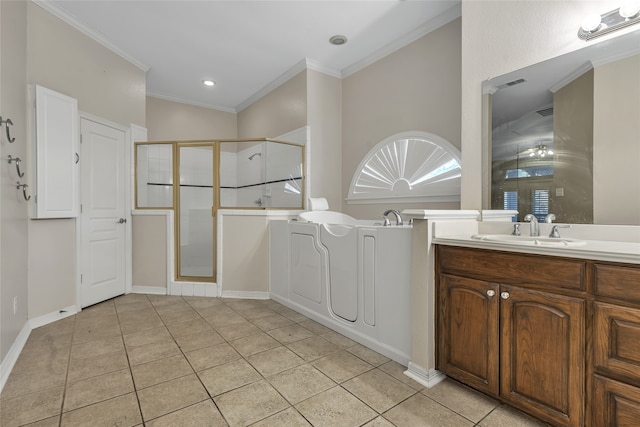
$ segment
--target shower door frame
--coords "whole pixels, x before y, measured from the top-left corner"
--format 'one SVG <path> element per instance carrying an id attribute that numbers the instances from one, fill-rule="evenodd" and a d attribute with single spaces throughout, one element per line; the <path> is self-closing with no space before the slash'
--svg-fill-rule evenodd
<path id="1" fill-rule="evenodd" d="M 174 146 L 173 169 L 173 183 L 174 189 L 173 194 L 174 226 L 174 267 L 175 269 L 174 280 L 178 282 L 191 282 L 216 283 L 217 269 L 217 253 L 218 249 L 217 234 L 217 213 L 219 202 L 218 180 L 219 176 L 218 169 L 219 145 L 217 140 L 191 140 L 189 141 L 175 141 Z M 182 275 L 181 270 L 181 261 L 182 257 L 181 244 L 181 220 L 180 197 L 181 186 L 180 179 L 180 149 L 183 147 L 211 147 L 212 163 L 212 204 L 211 209 L 213 254 L 212 255 L 212 276 L 194 276 Z"/>

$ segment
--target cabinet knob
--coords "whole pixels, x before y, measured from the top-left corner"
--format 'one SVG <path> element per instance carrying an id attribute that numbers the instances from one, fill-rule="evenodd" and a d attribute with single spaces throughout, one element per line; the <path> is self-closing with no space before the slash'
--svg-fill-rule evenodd
<path id="1" fill-rule="evenodd" d="M 507 299 L 511 296 L 510 295 L 508 292 L 502 292 L 501 294 L 501 298 L 506 300 Z"/>
<path id="2" fill-rule="evenodd" d="M 490 289 L 491 290 L 487 290 L 487 293 L 486 291 L 487 296 L 492 297 L 495 295 L 495 291 Z"/>

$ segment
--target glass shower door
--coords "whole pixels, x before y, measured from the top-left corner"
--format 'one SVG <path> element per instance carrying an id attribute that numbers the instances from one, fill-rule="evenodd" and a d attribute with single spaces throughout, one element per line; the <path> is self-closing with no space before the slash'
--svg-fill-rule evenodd
<path id="1" fill-rule="evenodd" d="M 179 143 L 178 148 L 178 163 L 179 185 L 177 189 L 177 216 L 176 220 L 177 228 L 177 280 L 188 280 L 210 282 L 215 282 L 215 218 L 214 214 L 216 205 L 214 188 L 215 164 L 215 143 L 211 142 L 204 143 Z"/>

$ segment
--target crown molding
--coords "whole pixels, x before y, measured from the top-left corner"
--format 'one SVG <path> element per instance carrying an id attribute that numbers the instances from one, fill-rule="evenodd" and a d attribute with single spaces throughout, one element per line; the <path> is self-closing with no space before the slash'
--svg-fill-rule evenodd
<path id="1" fill-rule="evenodd" d="M 325 66 L 314 60 L 307 58 L 303 59 L 263 88 L 241 103 L 236 106 L 236 111 L 240 112 L 273 90 L 304 70 L 308 69 L 320 72 L 330 76 L 342 79 L 374 63 L 388 55 L 458 18 L 461 16 L 461 5 L 458 3 L 433 19 L 425 24 L 412 31 L 403 37 L 375 52 L 366 58 L 340 71 Z"/>
<path id="2" fill-rule="evenodd" d="M 177 97 L 156 92 L 151 92 L 147 91 L 146 96 L 179 103 L 205 108 L 212 109 L 224 112 L 233 113 L 237 113 L 236 109 L 203 103 L 199 103 Z"/>
<path id="3" fill-rule="evenodd" d="M 402 48 L 435 30 L 460 17 L 461 17 L 461 4 L 458 3 L 433 19 L 405 35 L 401 38 L 389 44 L 375 52 L 369 56 L 342 70 L 342 78 L 345 78 L 359 71 Z"/>
<path id="4" fill-rule="evenodd" d="M 128 53 L 118 47 L 105 37 L 76 18 L 63 9 L 48 0 L 30 0 L 35 4 L 55 16 L 82 33 L 105 47 L 140 69 L 146 73 L 151 68 L 135 58 Z"/>
<path id="5" fill-rule="evenodd" d="M 301 72 L 307 69 L 316 69 L 316 71 L 320 71 L 322 69 L 327 69 L 316 62 L 306 58 L 304 58 L 251 96 L 244 101 L 237 105 L 235 109 L 238 113 L 254 103 Z"/>
<path id="6" fill-rule="evenodd" d="M 595 67 L 593 65 L 589 60 L 579 67 L 564 77 L 547 89 L 551 92 L 555 94 L 556 92 L 582 75 Z"/>

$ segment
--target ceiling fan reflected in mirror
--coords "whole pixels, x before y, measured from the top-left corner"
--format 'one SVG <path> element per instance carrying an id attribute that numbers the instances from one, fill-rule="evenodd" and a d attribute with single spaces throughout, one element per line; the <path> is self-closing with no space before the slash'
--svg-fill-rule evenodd
<path id="1" fill-rule="evenodd" d="M 523 157 L 536 158 L 540 159 L 549 158 L 554 155 L 553 148 L 545 144 L 538 144 L 533 147 L 527 149 L 517 154 L 519 157 Z"/>

